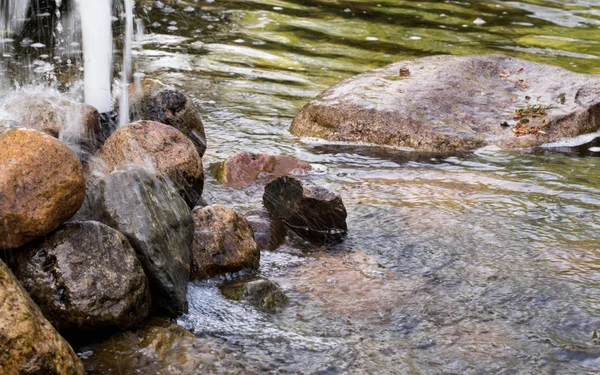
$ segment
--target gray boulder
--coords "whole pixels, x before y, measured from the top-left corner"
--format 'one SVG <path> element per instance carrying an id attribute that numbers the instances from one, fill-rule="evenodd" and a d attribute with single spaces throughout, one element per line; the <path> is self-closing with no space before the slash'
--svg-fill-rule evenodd
<path id="1" fill-rule="evenodd" d="M 134 250 L 123 234 L 99 222 L 86 221 L 66 224 L 45 238 L 35 241 L 16 253 L 15 258 L 15 274 L 45 315 L 60 332 L 68 334 L 78 333 L 82 331 L 123 330 L 142 322 L 149 313 L 151 305 L 148 281 Z"/>
<path id="2" fill-rule="evenodd" d="M 475 56 L 435 56 L 399 62 L 352 77 L 328 89 L 302 108 L 293 121 L 290 130 L 292 134 L 303 137 L 318 137 L 329 141 L 360 142 L 409 148 L 419 151 L 448 153 L 473 149 L 490 144 L 506 147 L 532 147 L 563 138 L 594 132 L 600 127 L 600 76 L 579 74 L 560 68 L 499 55 L 479 55 Z"/>
<path id="3" fill-rule="evenodd" d="M 170 316 L 177 316 L 187 311 L 187 285 L 190 276 L 191 258 L 191 248 L 194 231 L 194 226 L 190 210 L 184 200 L 178 194 L 176 190 L 162 183 L 149 172 L 139 169 L 116 172 L 90 185 L 82 208 L 74 218 L 78 220 L 95 220 L 100 221 L 120 231 L 126 236 L 137 253 L 150 282 L 153 303 L 160 310 Z"/>

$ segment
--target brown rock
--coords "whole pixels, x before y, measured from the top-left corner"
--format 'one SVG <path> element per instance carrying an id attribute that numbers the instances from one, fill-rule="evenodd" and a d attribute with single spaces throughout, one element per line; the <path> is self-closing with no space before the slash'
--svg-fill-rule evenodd
<path id="1" fill-rule="evenodd" d="M 151 305 L 150 300 L 149 283 L 134 250 L 123 234 L 103 224 L 92 221 L 68 223 L 45 238 L 32 242 L 18 252 L 15 257 L 15 274 L 33 299 L 40 307 L 44 314 L 61 333 L 70 335 L 88 331 L 124 330 L 143 321 L 149 313 Z"/>
<path id="2" fill-rule="evenodd" d="M 131 84 L 128 89 L 130 104 L 130 117 L 132 121 L 143 120 L 148 120 L 155 121 L 170 125 L 178 129 L 190 139 L 197 148 L 200 156 L 202 157 L 206 149 L 206 138 L 204 128 L 199 115 L 191 99 L 176 88 L 165 85 L 159 81 L 145 78 L 138 83 Z"/>
<path id="3" fill-rule="evenodd" d="M 594 132 L 600 127 L 600 76 L 579 74 L 560 68 L 498 55 L 478 55 L 474 56 L 435 56 L 400 62 L 367 72 L 343 81 L 327 90 L 303 107 L 293 121 L 290 130 L 296 136 L 322 138 L 329 141 L 360 142 L 409 148 L 419 151 L 448 153 L 473 149 L 490 144 L 506 147 L 532 147 L 564 138 Z M 548 110 L 539 112 L 537 116 L 526 116 L 525 122 L 515 119 L 520 110 L 537 106 Z M 410 75 L 399 74 L 400 68 L 409 69 Z"/>
<path id="4" fill-rule="evenodd" d="M 174 186 L 190 207 L 194 207 L 200 199 L 202 193 L 204 181 L 204 174 L 201 158 L 191 141 L 182 133 L 174 127 L 153 121 L 138 121 L 120 128 L 108 138 L 98 155 L 104 163 L 97 165 L 107 173 L 114 170 L 129 170 L 132 166 L 144 169 L 152 173 L 158 178 Z"/>
<path id="5" fill-rule="evenodd" d="M 83 367 L 79 359 L 67 342 L 62 338 L 44 317 L 41 312 L 5 264 L 0 260 L 0 374 L 23 374 L 74 375 L 84 373 Z"/>
<path id="6" fill-rule="evenodd" d="M 59 141 L 46 134 L 34 130 L 22 129 L 14 129 L 0 134 L 0 197 L 0 248 L 16 248 L 55 229 L 74 215 L 82 204 L 85 192 L 85 184 L 81 165 L 75 154 Z"/>
<path id="7" fill-rule="evenodd" d="M 257 269 L 259 265 L 260 255 L 260 250 L 253 237 L 253 232 L 251 226 L 243 216 L 223 205 L 213 205 L 192 211 L 195 226 L 194 240 L 192 248 L 193 269 L 191 279 L 203 279 L 229 272 L 235 272 L 246 268 Z"/>
<path id="8" fill-rule="evenodd" d="M 153 318 L 141 329 L 116 335 L 104 342 L 80 350 L 92 354 L 83 360 L 88 375 L 118 374 L 123 375 L 152 374 L 168 375 L 181 374 L 256 374 L 262 372 L 253 366 L 239 353 L 234 353 L 227 346 L 210 340 L 210 338 L 198 337 L 180 327 L 165 320 Z"/>
<path id="9" fill-rule="evenodd" d="M 347 233 L 347 226 L 346 221 L 347 213 L 341 197 L 320 186 L 313 186 L 290 177 L 280 177 L 266 185 L 263 197 L 263 202 L 272 220 L 282 222 L 289 228 L 301 237 L 315 244 L 336 243 L 342 241 Z"/>
<path id="10" fill-rule="evenodd" d="M 292 175 L 306 175 L 311 169 L 311 165 L 307 163 L 286 155 L 272 155 L 264 153 L 255 154 L 251 154 L 247 152 L 242 152 L 228 158 L 226 161 L 211 166 L 219 182 L 229 186 L 240 187 L 245 187 L 260 178 L 266 178 L 270 179 L 281 176 Z"/>
<path id="11" fill-rule="evenodd" d="M 80 144 L 84 147 L 84 151 L 91 152 L 95 151 L 96 145 L 96 139 L 99 131 L 100 123 L 99 113 L 95 108 L 87 104 L 75 102 L 59 94 L 19 93 L 8 98 L 3 108 L 8 112 L 19 127 L 29 128 L 44 132 L 71 145 Z"/>

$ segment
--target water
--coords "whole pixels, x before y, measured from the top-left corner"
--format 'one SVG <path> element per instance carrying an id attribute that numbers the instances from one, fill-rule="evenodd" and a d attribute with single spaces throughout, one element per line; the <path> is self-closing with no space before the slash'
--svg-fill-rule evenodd
<path id="1" fill-rule="evenodd" d="M 113 48 L 112 35 L 112 0 L 76 0 L 81 19 L 81 24 L 87 26 L 82 28 L 83 49 L 84 63 L 85 102 L 97 108 L 100 113 L 110 112 L 112 108 L 112 97 L 111 93 Z"/>
<path id="2" fill-rule="evenodd" d="M 324 89 L 352 75 L 405 58 L 437 54 L 500 53 L 557 65 L 579 72 L 600 73 L 600 4 L 592 0 L 550 1 L 378 1 L 272 0 L 227 2 L 215 0 L 179 4 L 143 1 L 138 10 L 148 28 L 133 56 L 139 72 L 176 86 L 192 96 L 204 115 L 208 144 L 205 166 L 240 151 L 282 153 L 310 162 L 320 171 L 308 178 L 342 195 L 348 211 L 349 237 L 340 247 L 324 251 L 308 249 L 293 240 L 276 253 L 262 253 L 261 273 L 280 284 L 290 298 L 290 305 L 281 314 L 269 315 L 222 299 L 214 282 L 191 284 L 189 295 L 191 311 L 178 322 L 215 346 L 226 348 L 250 368 L 265 372 L 353 374 L 592 374 L 600 372 L 600 350 L 593 334 L 600 329 L 600 183 L 600 158 L 548 152 L 509 152 L 490 147 L 459 157 L 430 159 L 415 156 L 402 150 L 305 142 L 290 135 L 286 129 L 301 106 Z M 257 184 L 243 190 L 221 187 L 209 176 L 204 197 L 210 203 L 224 203 L 240 210 L 260 208 L 263 187 Z"/>

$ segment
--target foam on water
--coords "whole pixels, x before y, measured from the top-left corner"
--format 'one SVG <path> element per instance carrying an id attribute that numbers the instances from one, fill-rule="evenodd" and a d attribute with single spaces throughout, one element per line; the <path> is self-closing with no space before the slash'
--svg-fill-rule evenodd
<path id="1" fill-rule="evenodd" d="M 575 147 L 583 145 L 590 142 L 599 137 L 600 137 L 600 133 L 590 133 L 586 134 L 573 138 L 569 138 L 561 139 L 557 141 L 545 144 L 540 147 L 544 148 L 556 148 Z"/>

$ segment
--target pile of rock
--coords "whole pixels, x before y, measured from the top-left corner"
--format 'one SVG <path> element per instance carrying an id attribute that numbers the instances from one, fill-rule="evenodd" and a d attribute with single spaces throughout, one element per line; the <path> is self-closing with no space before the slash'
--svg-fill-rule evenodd
<path id="1" fill-rule="evenodd" d="M 178 90 L 153 81 L 143 81 L 142 88 L 148 92 L 132 92 L 132 118 L 136 121 L 115 131 L 100 144 L 92 157 L 76 153 L 59 140 L 66 124 L 58 114 L 75 109 L 70 101 L 53 101 L 50 107 L 41 99 L 34 100 L 30 107 L 45 112 L 23 117 L 0 132 L 0 238 L 0 255 L 12 271 L 0 259 L 0 342 L 10 343 L 0 355 L 0 373 L 45 373 L 74 374 L 83 373 L 82 364 L 62 336 L 79 343 L 86 338 L 136 328 L 151 315 L 175 317 L 187 312 L 187 286 L 190 280 L 213 277 L 223 273 L 258 269 L 260 253 L 252 228 L 245 218 L 228 207 L 218 205 L 194 208 L 201 201 L 204 179 L 202 156 L 206 147 L 203 126 L 189 99 Z M 78 109 L 89 112 L 85 105 Z"/>
<path id="2" fill-rule="evenodd" d="M 245 186 L 260 178 L 266 182 L 264 201 L 267 211 L 252 211 L 243 215 L 223 205 L 206 205 L 202 199 L 204 176 L 202 159 L 206 146 L 203 125 L 189 98 L 178 90 L 152 80 L 143 80 L 141 85 L 130 87 L 132 123 L 113 130 L 99 126 L 99 114 L 92 108 L 58 97 L 47 98 L 20 96 L 23 106 L 9 102 L 16 120 L 0 124 L 0 255 L 12 271 L 0 259 L 0 342 L 9 343 L 0 354 L 0 373 L 42 373 L 83 374 L 83 366 L 64 337 L 72 342 L 85 343 L 88 339 L 139 327 L 150 316 L 176 317 L 187 312 L 187 287 L 189 282 L 245 270 L 256 271 L 259 266 L 261 249 L 275 250 L 284 240 L 288 229 L 317 244 L 340 241 L 346 232 L 346 212 L 340 197 L 320 187 L 311 187 L 289 176 L 306 176 L 312 166 L 288 156 L 241 153 L 218 166 L 224 183 L 233 186 Z M 266 312 L 277 312 L 289 302 L 285 294 L 274 282 L 254 276 L 232 279 L 219 287 L 225 297 L 254 306 Z M 82 130 L 73 133 L 71 117 L 79 119 Z"/>

